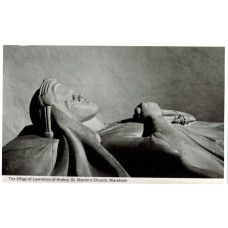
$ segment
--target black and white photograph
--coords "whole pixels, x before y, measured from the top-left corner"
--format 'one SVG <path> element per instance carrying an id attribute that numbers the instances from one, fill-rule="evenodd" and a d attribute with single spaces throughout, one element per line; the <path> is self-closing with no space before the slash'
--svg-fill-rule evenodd
<path id="1" fill-rule="evenodd" d="M 213 178 L 224 179 L 224 61 L 225 47 L 219 47 L 113 46 L 73 46 L 5 45 L 3 49 L 3 137 L 2 170 L 3 176 L 37 176 L 45 177 L 49 176 L 64 177 L 92 177 L 99 181 L 96 177 L 108 178 L 112 177 L 111 182 L 117 177 L 119 181 L 132 180 L 142 178 L 146 182 L 154 178 Z"/>
<path id="2" fill-rule="evenodd" d="M 142 228 L 146 227 L 165 228 L 227 228 L 228 182 L 227 151 L 227 71 L 228 59 L 227 0 L 210 1 L 202 0 L 183 1 L 179 0 L 139 0 L 108 0 L 41 0 L 37 1 L 25 0 L 2 0 L 0 4 L 0 67 L 2 75 L 0 79 L 1 147 L 0 159 L 1 163 L 0 200 L 0 227 L 7 228 L 77 227 L 82 228 Z"/>

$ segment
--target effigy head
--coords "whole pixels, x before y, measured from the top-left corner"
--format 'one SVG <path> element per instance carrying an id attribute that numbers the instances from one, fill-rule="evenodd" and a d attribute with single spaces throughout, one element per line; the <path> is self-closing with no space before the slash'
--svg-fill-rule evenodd
<path id="1" fill-rule="evenodd" d="M 41 128 L 44 133 L 45 137 L 53 138 L 52 128 L 54 128 L 55 123 L 52 117 L 52 107 L 54 106 L 64 114 L 69 116 L 75 120 L 82 122 L 86 121 L 93 118 L 97 114 L 98 110 L 98 106 L 84 98 L 81 94 L 77 95 L 74 90 L 68 88 L 64 86 L 60 83 L 54 78 L 48 78 L 43 81 L 41 85 L 39 90 L 35 93 L 30 104 L 30 116 L 33 123 L 36 127 Z"/>

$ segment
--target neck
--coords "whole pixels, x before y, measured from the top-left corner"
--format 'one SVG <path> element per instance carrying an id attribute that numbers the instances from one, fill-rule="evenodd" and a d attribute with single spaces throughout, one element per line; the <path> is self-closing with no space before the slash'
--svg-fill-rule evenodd
<path id="1" fill-rule="evenodd" d="M 103 129 L 108 125 L 106 125 L 96 117 L 91 118 L 93 119 L 83 122 L 83 125 L 87 126 L 89 128 L 94 131 L 98 131 Z"/>

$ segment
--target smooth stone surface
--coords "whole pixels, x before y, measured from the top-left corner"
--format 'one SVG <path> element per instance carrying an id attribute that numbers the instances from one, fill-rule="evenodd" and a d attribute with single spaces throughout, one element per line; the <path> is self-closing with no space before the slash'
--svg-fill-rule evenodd
<path id="1" fill-rule="evenodd" d="M 212 48 L 140 47 L 102 47 L 26 46 L 4 46 L 4 61 L 3 65 L 4 69 L 3 88 L 3 145 L 15 138 L 24 127 L 31 124 L 29 113 L 29 105 L 32 96 L 39 86 L 42 80 L 49 77 L 54 77 L 69 87 L 74 88 L 99 106 L 100 111 L 98 116 L 107 123 L 113 122 L 132 117 L 135 108 L 140 102 L 152 101 L 158 103 L 161 108 L 172 109 L 178 110 L 190 113 L 199 120 L 223 122 L 224 116 L 224 48 Z"/>

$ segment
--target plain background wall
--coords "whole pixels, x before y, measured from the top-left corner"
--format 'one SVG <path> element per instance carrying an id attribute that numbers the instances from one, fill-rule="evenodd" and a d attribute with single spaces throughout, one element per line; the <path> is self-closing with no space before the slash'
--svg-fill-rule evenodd
<path id="1" fill-rule="evenodd" d="M 121 47 L 45 46 L 4 46 L 3 57 L 3 145 L 13 139 L 27 125 L 31 124 L 29 113 L 29 107 L 30 101 L 34 93 L 39 87 L 43 79 L 50 77 L 54 77 L 64 84 L 75 89 L 89 99 L 98 104 L 100 111 L 98 115 L 101 119 L 108 123 L 131 117 L 136 106 L 143 101 L 153 101 L 158 103 L 162 109 L 174 109 L 191 113 L 199 120 L 223 122 L 224 116 L 224 48 L 160 47 Z"/>

